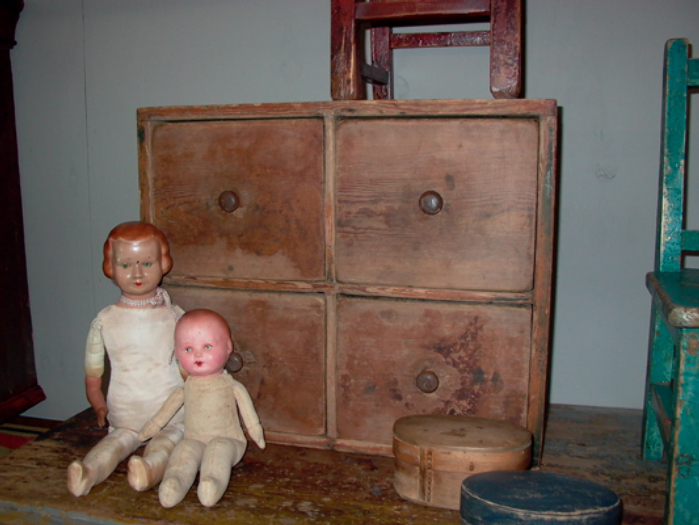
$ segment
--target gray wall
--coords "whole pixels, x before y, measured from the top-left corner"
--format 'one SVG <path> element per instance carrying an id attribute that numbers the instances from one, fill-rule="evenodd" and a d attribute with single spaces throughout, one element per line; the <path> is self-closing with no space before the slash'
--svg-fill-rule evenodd
<path id="1" fill-rule="evenodd" d="M 118 289 L 101 274 L 101 246 L 108 231 L 119 222 L 139 218 L 135 108 L 147 106 L 329 100 L 329 0 L 27 0 L 12 53 L 32 318 L 38 376 L 49 399 L 28 411 L 27 415 L 63 419 L 88 406 L 83 390 L 83 344 L 90 322 L 98 310 L 117 299 Z M 526 15 L 526 97 L 558 99 L 562 120 L 559 248 L 551 388 L 551 402 L 639 408 L 643 402 L 649 299 L 643 280 L 653 261 L 659 141 L 662 53 L 665 40 L 683 36 L 699 44 L 699 3 L 695 0 L 529 0 Z M 487 85 L 488 53 L 487 48 L 398 51 L 396 60 L 398 98 L 490 98 Z"/>

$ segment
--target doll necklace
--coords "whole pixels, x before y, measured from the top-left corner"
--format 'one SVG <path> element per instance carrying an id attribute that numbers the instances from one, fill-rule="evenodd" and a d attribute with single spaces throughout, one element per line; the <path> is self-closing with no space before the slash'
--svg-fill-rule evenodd
<path id="1" fill-rule="evenodd" d="M 121 295 L 119 302 L 120 302 L 128 306 L 135 307 L 151 306 L 156 307 L 166 305 L 164 306 L 169 306 L 171 302 L 169 295 L 164 289 L 158 287 L 156 290 L 156 295 L 148 299 L 138 300 L 131 299 Z"/>

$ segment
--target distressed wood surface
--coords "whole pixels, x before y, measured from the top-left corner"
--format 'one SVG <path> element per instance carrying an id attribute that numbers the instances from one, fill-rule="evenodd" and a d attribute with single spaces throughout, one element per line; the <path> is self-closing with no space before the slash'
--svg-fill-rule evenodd
<path id="1" fill-rule="evenodd" d="M 503 307 L 484 305 L 464 305 L 456 303 L 431 303 L 341 298 L 338 303 L 337 394 L 338 438 L 384 444 L 388 450 L 391 446 L 393 423 L 402 416 L 417 414 L 448 414 L 487 417 L 525 426 L 528 391 L 531 311 L 527 308 Z M 434 373 L 440 385 L 434 392 L 425 393 L 418 387 L 418 377 L 426 370 Z"/>
<path id="2" fill-rule="evenodd" d="M 628 525 L 662 525 L 667 475 L 665 466 L 662 462 L 644 461 L 641 456 L 642 411 L 631 409 L 554 405 L 548 410 L 542 463 L 541 469 L 580 477 L 600 484 L 616 492 L 623 502 L 623 524 Z"/>
<path id="3" fill-rule="evenodd" d="M 92 414 L 87 410 L 47 437 L 31 443 L 0 461 L 0 523 L 11 525 L 15 523 L 51 525 L 66 523 L 129 524 L 147 524 L 210 525 L 229 523 L 244 525 L 278 524 L 287 525 L 340 523 L 357 525 L 369 523 L 383 524 L 408 523 L 441 524 L 457 523 L 457 512 L 414 505 L 402 499 L 392 488 L 393 458 L 364 456 L 323 450 L 303 449 L 271 444 L 262 452 L 251 446 L 242 461 L 233 471 L 227 492 L 215 507 L 206 508 L 199 503 L 196 494 L 196 482 L 182 503 L 171 509 L 165 509 L 160 505 L 156 489 L 140 494 L 129 488 L 126 478 L 125 461 L 105 482 L 95 487 L 86 497 L 76 498 L 69 494 L 65 486 L 66 468 L 70 461 L 85 454 L 104 431 L 92 429 Z"/>
<path id="4" fill-rule="evenodd" d="M 469 414 L 506 420 L 526 426 L 534 435 L 534 463 L 539 459 L 547 378 L 555 188 L 556 108 L 554 101 L 418 101 L 334 102 L 139 109 L 139 158 L 143 218 L 156 224 L 168 235 L 175 266 L 165 281 L 184 308 L 207 307 L 222 311 L 239 335 L 250 362 L 239 374 L 262 403 L 261 414 L 274 442 L 336 447 L 341 450 L 390 455 L 391 427 L 396 418 L 417 413 Z M 420 391 L 415 380 L 427 363 L 438 376 L 439 388 L 433 392 Z"/>
<path id="5" fill-rule="evenodd" d="M 393 488 L 394 458 L 274 445 L 262 451 L 250 446 L 243 460 L 233 471 L 228 490 L 216 507 L 206 508 L 199 504 L 194 486 L 181 504 L 171 509 L 161 508 L 155 489 L 139 494 L 128 487 L 124 462 L 104 483 L 95 487 L 87 497 L 74 498 L 65 487 L 66 468 L 71 461 L 84 455 L 105 432 L 93 427 L 94 419 L 89 410 L 0 460 L 0 523 L 50 525 L 84 523 L 104 524 L 214 525 L 219 523 L 300 525 L 305 524 L 455 524 L 459 522 L 458 512 L 417 505 L 400 498 Z M 666 473 L 662 463 L 642 461 L 640 457 L 641 412 L 637 410 L 585 407 L 553 406 L 549 412 L 542 470 L 582 477 L 601 484 L 615 491 L 622 499 L 625 525 L 661 525 Z"/>
<path id="6" fill-rule="evenodd" d="M 173 268 L 173 275 L 231 276 L 263 279 L 318 280 L 324 277 L 323 210 L 323 120 L 309 119 L 171 123 L 164 123 L 152 128 L 151 143 L 150 172 L 158 175 L 150 180 L 152 219 L 177 248 L 177 266 Z M 226 191 L 236 193 L 240 206 L 230 213 L 219 205 L 219 196 Z"/>
<path id="7" fill-rule="evenodd" d="M 365 91 L 361 76 L 360 57 L 359 52 L 360 44 L 363 40 L 359 34 L 357 21 L 354 15 L 355 7 L 355 0 L 331 0 L 331 44 L 330 48 L 331 68 L 331 99 L 336 100 L 359 100 L 365 98 Z"/>
<path id="8" fill-rule="evenodd" d="M 499 99 L 508 98 L 517 98 L 521 93 L 523 81 L 522 50 L 523 46 L 522 17 L 522 0 L 491 0 L 491 17 L 490 90 L 494 97 Z"/>
<path id="9" fill-rule="evenodd" d="M 442 116 L 469 117 L 473 118 L 493 116 L 526 117 L 537 119 L 547 116 L 555 117 L 557 113 L 556 100 L 542 99 L 502 100 L 480 99 L 445 99 L 439 100 L 346 101 L 280 103 L 225 105 L 162 107 L 139 108 L 137 112 L 139 123 L 139 141 L 142 146 L 148 134 L 143 128 L 144 123 L 168 122 L 175 119 L 185 121 L 190 120 L 248 118 L 258 119 L 304 117 L 319 115 L 341 118 L 354 116 L 360 117 Z"/>
<path id="10" fill-rule="evenodd" d="M 696 251 L 699 232 L 685 230 L 685 196 L 688 124 L 691 95 L 699 84 L 699 59 L 690 57 L 691 47 L 687 39 L 671 39 L 665 43 L 660 181 L 658 195 L 658 217 L 654 271 L 647 275 L 646 284 L 652 296 L 651 327 L 649 341 L 648 369 L 646 385 L 643 453 L 647 459 L 667 459 L 669 476 L 666 521 L 668 525 L 687 525 L 696 523 L 699 511 L 699 405 L 699 295 L 697 288 L 699 277 L 697 270 L 684 268 L 684 255 Z"/>
<path id="11" fill-rule="evenodd" d="M 537 197 L 538 124 L 529 120 L 488 120 L 474 119 L 430 120 L 405 118 L 400 120 L 355 120 L 341 122 L 337 132 L 337 277 L 339 282 L 443 288 L 521 292 L 531 289 L 533 279 L 535 222 Z M 420 208 L 419 197 L 426 191 L 434 191 L 443 201 L 442 210 L 432 216 Z"/>

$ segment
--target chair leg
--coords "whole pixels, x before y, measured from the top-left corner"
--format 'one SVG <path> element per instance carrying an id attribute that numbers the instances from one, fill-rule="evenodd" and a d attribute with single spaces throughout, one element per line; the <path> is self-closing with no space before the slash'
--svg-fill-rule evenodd
<path id="1" fill-rule="evenodd" d="M 685 525 L 696 524 L 699 516 L 699 351 L 699 330 L 690 330 L 684 334 L 679 346 L 679 359 L 676 386 L 676 396 L 673 441 L 670 452 L 668 478 L 668 495 L 666 503 L 666 525 Z"/>
<path id="2" fill-rule="evenodd" d="M 388 84 L 373 84 L 373 98 L 376 100 L 389 99 L 393 99 L 393 74 L 392 51 L 390 45 L 390 36 L 392 31 L 390 27 L 379 27 L 371 29 L 371 38 L 372 64 L 388 73 Z"/>
<path id="3" fill-rule="evenodd" d="M 671 376 L 674 344 L 659 311 L 653 305 L 651 315 L 647 371 L 643 419 L 642 454 L 644 459 L 659 461 L 663 458 L 664 445 L 659 423 L 660 414 L 656 413 L 653 397 L 654 393 L 652 385 L 670 382 Z"/>
<path id="4" fill-rule="evenodd" d="M 359 42 L 354 13 L 355 7 L 355 0 L 331 0 L 331 99 L 336 100 L 359 100 L 365 98 L 364 87 L 361 77 L 361 69 L 358 57 Z"/>
<path id="5" fill-rule="evenodd" d="M 494 98 L 517 98 L 520 94 L 522 86 L 522 15 L 521 0 L 491 0 L 491 37 L 490 60 L 490 89 Z"/>

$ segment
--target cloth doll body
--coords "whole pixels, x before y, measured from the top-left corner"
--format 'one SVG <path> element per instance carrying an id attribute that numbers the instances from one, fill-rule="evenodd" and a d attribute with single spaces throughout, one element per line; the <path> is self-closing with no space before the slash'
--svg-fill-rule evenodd
<path id="1" fill-rule="evenodd" d="M 161 409 L 144 427 L 139 435 L 140 439 L 146 439 L 165 424 L 185 404 L 185 425 L 184 438 L 173 451 L 159 489 L 160 502 L 165 507 L 172 507 L 184 498 L 200 469 L 200 480 L 197 491 L 200 502 L 205 506 L 213 506 L 219 501 L 228 486 L 231 470 L 242 458 L 247 446 L 247 441 L 240 422 L 239 412 L 251 438 L 261 448 L 265 448 L 264 434 L 252 401 L 244 386 L 229 375 L 224 366 L 233 348 L 227 323 L 217 314 L 208 310 L 193 310 L 182 317 L 176 329 L 175 353 L 181 366 L 189 375 L 183 387 L 173 392 Z"/>
<path id="2" fill-rule="evenodd" d="M 86 346 L 85 367 L 87 397 L 97 414 L 99 426 L 104 426 L 109 415 L 109 433 L 81 460 L 74 461 L 68 468 L 67 483 L 69 491 L 76 496 L 87 495 L 94 485 L 101 482 L 111 474 L 118 464 L 141 445 L 138 432 L 143 423 L 149 419 L 173 390 L 182 386 L 183 382 L 178 366 L 172 359 L 176 321 L 183 313 L 182 309 L 171 304 L 166 292 L 158 287 L 163 274 L 171 269 L 172 261 L 164 234 L 150 224 L 137 222 L 120 224 L 111 233 L 105 244 L 104 274 L 113 279 L 123 293 L 118 303 L 102 310 L 91 324 Z M 148 445 L 142 457 L 133 457 L 129 465 L 129 482 L 135 490 L 146 490 L 161 480 L 170 453 L 183 436 L 183 414 L 179 413 Z M 109 392 L 106 400 L 101 390 L 105 353 L 109 355 L 111 370 Z"/>

